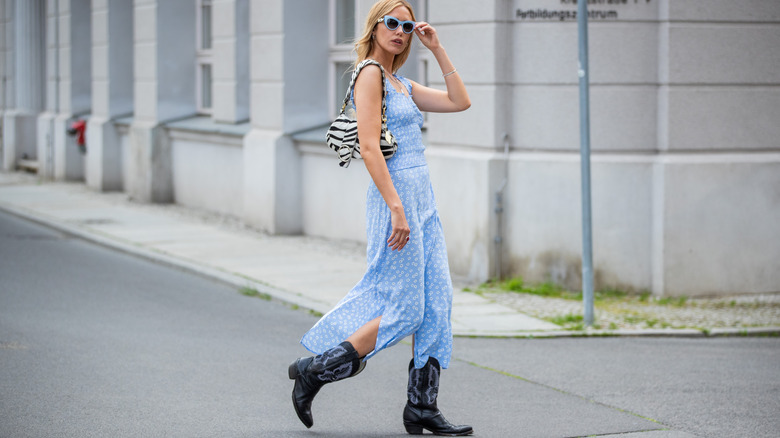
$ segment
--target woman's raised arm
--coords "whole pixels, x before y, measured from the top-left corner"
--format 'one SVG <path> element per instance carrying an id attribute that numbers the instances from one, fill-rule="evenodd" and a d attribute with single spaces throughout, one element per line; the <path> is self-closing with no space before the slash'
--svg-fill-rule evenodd
<path id="1" fill-rule="evenodd" d="M 413 82 L 413 98 L 420 111 L 437 112 L 453 112 L 464 111 L 470 107 L 471 102 L 463 82 L 440 42 L 436 31 L 431 25 L 425 22 L 418 22 L 415 31 L 422 44 L 431 51 L 438 63 L 444 77 L 447 91 L 433 89 Z"/>

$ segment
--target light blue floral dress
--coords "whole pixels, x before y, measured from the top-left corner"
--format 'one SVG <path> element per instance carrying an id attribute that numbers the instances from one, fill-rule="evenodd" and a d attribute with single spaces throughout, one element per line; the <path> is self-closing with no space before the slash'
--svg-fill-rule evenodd
<path id="1" fill-rule="evenodd" d="M 421 132 L 423 116 L 411 98 L 412 84 L 404 78 L 396 76 L 407 88 L 409 96 L 397 92 L 386 78 L 388 127 L 398 142 L 398 151 L 387 163 L 394 186 L 401 199 L 411 232 L 410 240 L 401 251 L 392 251 L 386 243 L 392 231 L 390 211 L 374 183 L 370 183 L 367 196 L 367 271 L 357 284 L 330 312 L 325 315 L 303 336 L 301 343 L 313 353 L 320 354 L 342 342 L 370 320 L 382 315 L 375 349 L 366 359 L 410 335 L 415 334 L 414 362 L 416 368 L 422 368 L 430 356 L 436 358 L 444 369 L 448 367 L 452 351 L 451 313 L 452 287 L 445 244 L 424 154 Z"/>

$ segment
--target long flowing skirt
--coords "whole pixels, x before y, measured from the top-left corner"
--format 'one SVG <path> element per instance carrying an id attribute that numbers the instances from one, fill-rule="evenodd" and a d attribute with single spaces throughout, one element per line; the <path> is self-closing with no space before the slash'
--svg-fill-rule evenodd
<path id="1" fill-rule="evenodd" d="M 365 359 L 413 334 L 415 368 L 422 368 L 430 356 L 436 358 L 444 369 L 448 367 L 452 351 L 451 313 L 452 287 L 443 233 L 436 206 L 427 165 L 391 171 L 392 181 L 401 199 L 411 231 L 410 240 L 401 251 L 392 251 L 386 243 L 392 231 L 390 211 L 375 185 L 370 183 L 367 198 L 367 271 L 354 288 L 329 312 L 325 315 L 303 336 L 301 343 L 313 353 L 319 354 L 339 344 L 368 322 L 381 316 L 376 347 Z"/>

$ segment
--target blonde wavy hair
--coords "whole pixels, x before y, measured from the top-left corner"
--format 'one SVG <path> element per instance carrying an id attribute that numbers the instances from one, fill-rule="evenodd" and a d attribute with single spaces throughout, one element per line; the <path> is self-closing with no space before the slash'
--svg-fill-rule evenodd
<path id="1" fill-rule="evenodd" d="M 374 42 L 372 36 L 375 27 L 380 24 L 378 20 L 391 12 L 391 11 L 400 6 L 406 7 L 410 13 L 412 21 L 416 21 L 413 8 L 409 2 L 405 0 L 381 0 L 373 5 L 368 14 L 362 35 L 356 40 L 354 45 L 357 56 L 354 66 L 357 66 L 359 63 L 368 58 L 374 47 Z M 392 68 L 392 73 L 396 73 L 408 58 L 411 48 L 411 38 L 404 51 L 394 57 Z"/>

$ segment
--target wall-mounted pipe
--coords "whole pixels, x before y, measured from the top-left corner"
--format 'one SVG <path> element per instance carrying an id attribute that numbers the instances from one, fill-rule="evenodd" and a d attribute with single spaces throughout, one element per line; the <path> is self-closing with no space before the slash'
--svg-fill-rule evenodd
<path id="1" fill-rule="evenodd" d="M 495 195 L 495 203 L 494 212 L 496 216 L 496 234 L 494 239 L 496 255 L 495 258 L 495 279 L 499 281 L 502 277 L 502 266 L 503 262 L 502 257 L 504 251 L 503 246 L 504 241 L 503 232 L 504 195 L 505 188 L 508 184 L 509 168 L 509 150 L 510 138 L 508 133 L 504 133 L 504 153 L 503 157 L 504 167 L 504 178 Z"/>
<path id="2" fill-rule="evenodd" d="M 53 1 L 54 11 L 54 59 L 53 63 L 54 77 L 54 101 L 53 114 L 59 114 L 60 108 L 60 30 L 60 22 L 59 1 Z M 45 158 L 39 157 L 39 163 L 42 158 L 44 161 L 43 165 L 44 169 L 43 173 L 45 178 L 54 179 L 54 139 L 52 133 L 54 126 L 53 119 L 47 134 L 46 143 Z"/>

